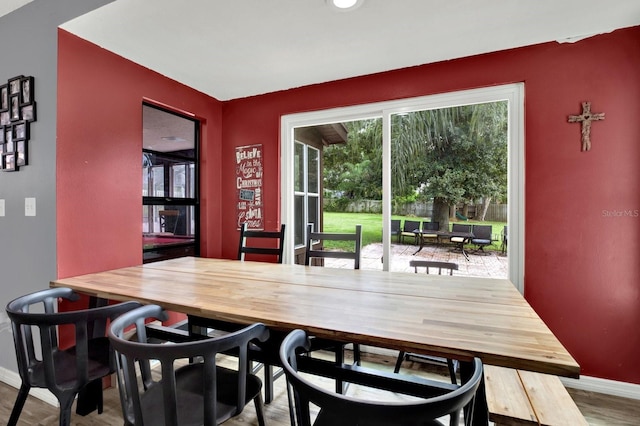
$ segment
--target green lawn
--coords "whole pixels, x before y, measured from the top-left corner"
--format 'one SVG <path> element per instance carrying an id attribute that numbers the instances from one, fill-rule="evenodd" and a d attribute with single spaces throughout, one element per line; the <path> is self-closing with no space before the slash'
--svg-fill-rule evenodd
<path id="1" fill-rule="evenodd" d="M 382 215 L 369 213 L 346 213 L 324 212 L 324 232 L 342 232 L 346 233 L 353 232 L 356 224 L 362 224 L 362 242 L 363 246 L 373 243 L 382 241 Z M 493 239 L 501 239 L 502 230 L 506 223 L 502 222 L 485 222 L 469 220 L 458 222 L 466 224 L 479 224 L 492 225 Z M 401 216 L 393 215 L 392 219 L 401 219 L 403 224 L 405 219 L 423 221 L 428 219 L 411 216 Z M 485 250 L 499 250 L 501 242 L 496 240 L 491 246 L 485 247 Z M 340 242 L 327 242 L 327 246 L 333 248 L 339 248 Z"/>

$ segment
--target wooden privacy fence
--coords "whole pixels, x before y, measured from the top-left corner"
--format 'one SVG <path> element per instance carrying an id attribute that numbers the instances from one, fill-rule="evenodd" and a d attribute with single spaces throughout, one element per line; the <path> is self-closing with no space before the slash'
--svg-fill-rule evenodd
<path id="1" fill-rule="evenodd" d="M 424 218 L 431 217 L 433 208 L 432 202 L 415 201 L 408 203 L 392 203 L 392 213 L 405 216 L 414 216 Z M 368 213 L 382 213 L 382 200 L 358 200 L 347 203 L 343 211 L 345 212 Z M 507 222 L 507 218 L 508 204 L 489 204 L 485 218 L 486 221 Z M 477 212 L 481 211 L 481 205 L 468 205 L 468 217 L 471 219 L 475 218 Z M 329 204 L 334 205 L 341 205 L 326 197 L 324 201 L 325 206 Z M 462 212 L 462 205 L 457 205 L 457 211 Z"/>

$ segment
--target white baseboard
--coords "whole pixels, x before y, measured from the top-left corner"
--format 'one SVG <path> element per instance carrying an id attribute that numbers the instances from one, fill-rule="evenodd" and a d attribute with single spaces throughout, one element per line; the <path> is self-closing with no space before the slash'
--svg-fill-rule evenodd
<path id="1" fill-rule="evenodd" d="M 0 381 L 4 383 L 17 389 L 19 389 L 22 382 L 20 377 L 18 373 L 7 369 L 0 366 Z M 46 389 L 38 388 L 32 388 L 29 393 L 32 396 L 41 400 L 46 403 L 55 407 L 60 407 L 57 399 L 51 392 Z"/>
<path id="2" fill-rule="evenodd" d="M 640 385 L 582 375 L 579 379 L 573 379 L 560 377 L 561 381 L 566 387 L 604 394 L 640 400 Z M 361 345 L 361 351 L 381 355 L 392 357 L 397 357 L 398 351 L 370 346 Z"/>
<path id="3" fill-rule="evenodd" d="M 561 377 L 560 378 L 562 382 L 566 387 L 576 389 L 616 396 L 640 400 L 640 385 L 588 376 L 581 375 L 580 379 L 573 379 Z"/>

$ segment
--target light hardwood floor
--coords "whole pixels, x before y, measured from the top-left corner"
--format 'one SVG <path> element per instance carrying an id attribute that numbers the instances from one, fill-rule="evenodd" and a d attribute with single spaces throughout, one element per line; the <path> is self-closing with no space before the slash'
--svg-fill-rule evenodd
<path id="1" fill-rule="evenodd" d="M 640 401 L 570 389 L 571 394 L 591 426 L 636 426 L 640 424 Z M 81 426 L 91 426 L 98 425 L 119 426 L 123 423 L 117 391 L 114 387 L 105 391 L 105 408 L 102 414 L 93 413 L 84 417 L 73 414 L 72 425 Z M 20 417 L 19 426 L 58 426 L 58 409 L 30 396 Z M 276 381 L 275 397 L 274 402 L 265 406 L 266 423 L 271 426 L 290 426 L 286 391 L 283 378 Z M 4 424 L 8 419 L 18 390 L 0 382 L 0 422 Z M 446 380 L 446 370 L 418 362 L 404 362 L 402 372 L 426 376 L 438 375 Z M 253 405 L 249 404 L 241 415 L 225 423 L 228 426 L 238 426 L 257 425 Z M 359 396 L 384 399 L 393 398 L 380 392 L 351 386 L 348 394 Z M 389 369 L 393 368 L 394 358 L 363 354 L 365 363 L 371 362 Z"/>

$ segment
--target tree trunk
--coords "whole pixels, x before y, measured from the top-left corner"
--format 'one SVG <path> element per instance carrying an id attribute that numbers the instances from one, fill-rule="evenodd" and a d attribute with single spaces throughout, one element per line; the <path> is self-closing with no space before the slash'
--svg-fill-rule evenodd
<path id="1" fill-rule="evenodd" d="M 434 222 L 439 222 L 439 230 L 448 231 L 449 227 L 449 213 L 450 207 L 448 203 L 444 199 L 436 197 L 433 202 L 433 211 L 431 220 Z"/>
<path id="2" fill-rule="evenodd" d="M 466 201 L 463 205 L 461 214 L 465 217 L 468 218 L 469 216 L 469 205 Z"/>
<path id="3" fill-rule="evenodd" d="M 479 214 L 477 215 L 480 221 L 485 221 L 486 214 L 492 197 L 483 197 L 482 202 L 481 210 Z"/>

